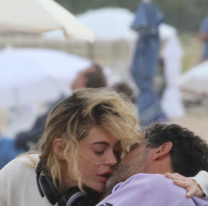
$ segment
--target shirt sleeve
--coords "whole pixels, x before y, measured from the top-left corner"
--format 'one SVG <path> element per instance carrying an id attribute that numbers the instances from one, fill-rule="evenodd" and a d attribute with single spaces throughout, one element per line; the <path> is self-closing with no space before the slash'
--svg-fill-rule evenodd
<path id="1" fill-rule="evenodd" d="M 206 17 L 202 22 L 200 28 L 200 32 L 207 33 L 208 33 L 208 17 Z"/>
<path id="2" fill-rule="evenodd" d="M 19 165 L 16 165 L 15 161 L 14 160 L 10 162 L 0 170 L 0 206 L 10 206 L 12 201 L 12 195 L 13 195 L 15 190 L 17 190 L 17 188 L 21 190 L 19 186 L 19 188 L 15 186 L 15 183 L 23 177 L 19 176 L 18 169 L 19 171 Z M 17 191 L 16 193 L 18 193 Z"/>
<path id="3" fill-rule="evenodd" d="M 44 204 L 40 202 L 45 200 L 47 202 L 48 201 L 41 197 L 36 186 L 35 171 L 33 167 L 33 162 L 30 161 L 33 159 L 36 161 L 37 157 L 33 155 L 29 158 L 26 156 L 19 157 L 10 162 L 4 167 L 0 170 L 0 206 L 12 206 L 16 205 L 19 206 L 23 206 L 44 205 Z M 47 205 L 49 204 L 45 204 L 45 206 L 49 206 Z"/>
<path id="4" fill-rule="evenodd" d="M 193 179 L 199 184 L 203 191 L 206 196 L 207 199 L 208 197 L 208 173 L 205 171 L 200 171 Z"/>

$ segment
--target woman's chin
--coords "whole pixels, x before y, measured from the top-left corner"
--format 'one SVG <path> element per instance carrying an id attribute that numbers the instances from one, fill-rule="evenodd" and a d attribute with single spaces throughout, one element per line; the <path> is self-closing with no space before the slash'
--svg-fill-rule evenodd
<path id="1" fill-rule="evenodd" d="M 96 191 L 101 193 L 106 191 L 106 184 L 100 183 L 96 185 L 93 185 L 89 186 L 90 188 Z"/>

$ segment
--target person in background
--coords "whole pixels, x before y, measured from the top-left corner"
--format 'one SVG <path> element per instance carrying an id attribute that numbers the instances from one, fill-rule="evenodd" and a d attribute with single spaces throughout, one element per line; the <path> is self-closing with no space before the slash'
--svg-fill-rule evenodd
<path id="1" fill-rule="evenodd" d="M 160 10 L 153 1 L 149 0 L 142 0 L 140 3 L 133 22 L 130 28 L 137 33 L 138 37 L 130 70 L 132 76 L 139 91 L 138 99 L 137 102 L 141 126 L 147 126 L 155 122 L 165 123 L 168 119 L 162 109 L 160 99 L 159 100 L 158 95 L 154 90 L 154 82 L 157 71 L 159 59 L 160 40 L 159 33 L 159 26 L 164 20 L 164 16 Z"/>
<path id="2" fill-rule="evenodd" d="M 71 87 L 73 91 L 77 89 L 84 88 L 98 88 L 105 87 L 107 86 L 107 82 L 106 77 L 101 66 L 97 64 L 93 64 L 88 68 L 78 73 L 76 77 L 72 83 Z"/>
<path id="3" fill-rule="evenodd" d="M 114 172 L 108 180 L 106 185 L 107 187 L 105 197 L 97 206 L 125 206 L 129 205 L 152 206 L 203 206 L 207 205 L 207 201 L 195 197 L 189 198 L 192 194 L 186 194 L 185 190 L 173 184 L 171 180 L 166 178 L 162 174 L 176 172 L 188 177 L 194 176 L 202 170 L 208 171 L 208 144 L 200 138 L 190 131 L 177 125 L 154 124 L 146 128 L 144 133 L 145 139 L 140 144 L 136 144 L 131 148 L 129 152 L 114 168 Z M 202 198 L 204 193 L 198 187 L 198 191 L 194 194 Z"/>
<path id="4" fill-rule="evenodd" d="M 10 161 L 16 157 L 16 156 L 29 150 L 30 150 L 31 146 L 34 148 L 39 140 L 42 133 L 43 133 L 46 120 L 47 117 L 50 110 L 58 103 L 66 97 L 63 97 L 50 104 L 50 106 L 47 112 L 38 117 L 32 127 L 29 131 L 25 131 L 18 133 L 14 139 L 10 139 L 5 137 L 0 138 L 0 169 Z M 84 88 L 95 88 L 106 87 L 106 78 L 103 72 L 103 71 L 102 67 L 96 64 L 92 64 L 90 67 L 78 73 L 71 85 L 71 87 L 73 91 L 77 89 Z"/>
<path id="5" fill-rule="evenodd" d="M 208 15 L 206 15 L 202 21 L 201 24 L 199 34 L 198 33 L 199 38 L 203 45 L 203 50 L 202 54 L 201 59 L 202 62 L 206 60 L 208 60 Z"/>
<path id="6" fill-rule="evenodd" d="M 123 82 L 117 82 L 119 83 L 115 83 L 112 87 L 113 89 L 119 93 L 121 93 L 128 97 L 131 101 L 132 103 L 136 104 L 136 97 L 135 97 L 133 89 L 127 84 L 129 83 Z"/>

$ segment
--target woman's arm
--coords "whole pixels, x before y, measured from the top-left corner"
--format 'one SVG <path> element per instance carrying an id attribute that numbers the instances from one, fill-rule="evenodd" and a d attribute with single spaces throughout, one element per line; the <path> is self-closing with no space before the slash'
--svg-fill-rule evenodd
<path id="1" fill-rule="evenodd" d="M 172 179 L 176 185 L 180 186 L 186 189 L 187 191 L 187 197 L 198 196 L 196 197 L 204 198 L 204 197 L 208 198 L 208 173 L 205 171 L 200 171 L 196 176 L 192 178 L 188 178 L 181 175 L 177 173 L 171 174 L 169 173 L 165 174 L 166 177 Z"/>
<path id="2" fill-rule="evenodd" d="M 199 185 L 206 196 L 207 199 L 208 197 L 208 172 L 204 171 L 201 171 L 194 177 L 193 178 Z"/>

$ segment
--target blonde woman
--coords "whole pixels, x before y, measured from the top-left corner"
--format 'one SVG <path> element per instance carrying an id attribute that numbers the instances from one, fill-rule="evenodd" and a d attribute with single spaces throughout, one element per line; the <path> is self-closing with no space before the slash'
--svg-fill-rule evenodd
<path id="1" fill-rule="evenodd" d="M 94 205 L 97 203 L 99 196 L 105 189 L 105 184 L 112 171 L 112 168 L 125 153 L 129 147 L 140 140 L 140 135 L 138 132 L 136 112 L 133 104 L 123 97 L 112 90 L 106 89 L 82 89 L 74 92 L 72 96 L 66 99 L 60 103 L 52 110 L 47 119 L 45 129 L 39 143 L 39 152 L 36 154 L 27 154 L 19 157 L 7 164 L 0 172 L 0 206 L 12 206 L 16 205 L 23 206 L 29 206 L 70 205 L 68 199 L 72 198 L 72 201 L 77 198 L 82 202 L 78 205 Z"/>

